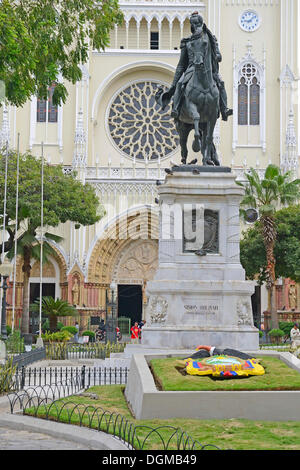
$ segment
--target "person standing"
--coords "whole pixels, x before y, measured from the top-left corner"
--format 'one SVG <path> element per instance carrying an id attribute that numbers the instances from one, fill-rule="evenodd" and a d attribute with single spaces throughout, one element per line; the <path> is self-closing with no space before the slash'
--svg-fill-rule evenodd
<path id="1" fill-rule="evenodd" d="M 139 327 L 137 322 L 136 321 L 134 325 L 131 329 L 131 343 L 136 344 L 138 344 L 139 340 L 140 331 L 141 331 Z"/>
<path id="2" fill-rule="evenodd" d="M 76 334 L 74 336 L 74 340 L 77 344 L 79 340 L 79 325 L 77 321 L 75 324 L 75 327 L 77 330 Z"/>
<path id="3" fill-rule="evenodd" d="M 296 322 L 290 332 L 290 336 L 292 344 L 291 343 L 292 348 L 296 348 L 300 346 L 300 335 L 299 326 Z"/>

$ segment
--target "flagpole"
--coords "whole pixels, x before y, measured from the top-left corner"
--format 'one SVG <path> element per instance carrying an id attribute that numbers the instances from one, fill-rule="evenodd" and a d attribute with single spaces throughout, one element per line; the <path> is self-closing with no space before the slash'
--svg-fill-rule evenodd
<path id="1" fill-rule="evenodd" d="M 42 332 L 42 294 L 43 272 L 43 237 L 44 219 L 43 215 L 44 203 L 44 144 L 42 141 L 41 145 L 42 149 L 41 166 L 41 229 L 40 252 L 40 286 L 39 309 L 39 337 L 37 343 L 39 347 L 43 347 Z"/>
<path id="2" fill-rule="evenodd" d="M 16 280 L 17 258 L 17 242 L 18 220 L 18 212 L 19 190 L 19 170 L 20 148 L 20 133 L 18 133 L 17 152 L 17 172 L 16 195 L 16 206 L 15 225 L 15 229 L 14 252 L 14 261 L 13 284 L 13 294 L 12 317 L 12 331 L 14 331 L 15 315 L 15 307 L 16 301 L 15 297 L 16 289 Z"/>
<path id="3" fill-rule="evenodd" d="M 3 222 L 2 243 L 1 264 L 3 264 L 5 255 L 4 254 L 5 237 L 6 233 L 6 215 L 7 195 L 7 182 L 8 162 L 8 147 L 9 143 L 7 139 L 6 143 L 6 147 L 5 166 L 5 176 L 4 195 L 3 216 Z M 1 289 L 1 300 L 0 319 L 0 323 L 1 325 L 2 317 L 2 305 L 3 289 Z"/>

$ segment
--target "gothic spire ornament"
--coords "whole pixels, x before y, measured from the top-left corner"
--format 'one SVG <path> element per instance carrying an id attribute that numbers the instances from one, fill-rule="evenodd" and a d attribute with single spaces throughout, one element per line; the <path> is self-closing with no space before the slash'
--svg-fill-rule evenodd
<path id="1" fill-rule="evenodd" d="M 73 165 L 72 163 L 73 168 L 85 168 L 87 163 L 86 144 L 86 134 L 83 123 L 83 113 L 81 108 L 78 113 L 75 134 L 74 140 L 74 144 Z"/>

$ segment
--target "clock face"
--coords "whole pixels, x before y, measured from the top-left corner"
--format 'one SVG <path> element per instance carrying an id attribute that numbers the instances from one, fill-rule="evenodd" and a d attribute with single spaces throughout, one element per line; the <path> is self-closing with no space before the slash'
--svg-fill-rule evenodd
<path id="1" fill-rule="evenodd" d="M 243 12 L 240 17 L 239 19 L 239 23 L 242 29 L 243 29 L 248 32 L 252 32 L 258 29 L 258 28 L 260 24 L 260 20 L 259 16 L 255 11 L 251 10 L 246 10 L 248 11 Z"/>

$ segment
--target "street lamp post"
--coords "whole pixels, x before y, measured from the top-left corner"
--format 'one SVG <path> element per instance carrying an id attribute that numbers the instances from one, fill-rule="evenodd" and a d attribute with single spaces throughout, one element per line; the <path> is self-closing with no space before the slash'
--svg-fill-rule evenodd
<path id="1" fill-rule="evenodd" d="M 2 278 L 2 286 L 1 286 L 3 290 L 2 305 L 1 316 L 1 335 L 2 339 L 6 340 L 7 339 L 6 318 L 6 309 L 7 305 L 6 300 L 6 292 L 8 288 L 8 284 L 7 281 L 9 277 L 12 273 L 13 268 L 11 264 L 6 260 L 4 260 L 4 261 L 0 266 L 0 274 Z"/>
<path id="2" fill-rule="evenodd" d="M 107 315 L 106 320 L 106 342 L 115 343 L 117 342 L 116 321 L 117 311 L 116 307 L 117 307 L 116 303 L 115 292 L 117 287 L 115 283 L 113 281 L 110 286 L 111 296 L 110 301 L 107 296 L 106 294 L 106 311 Z"/>

